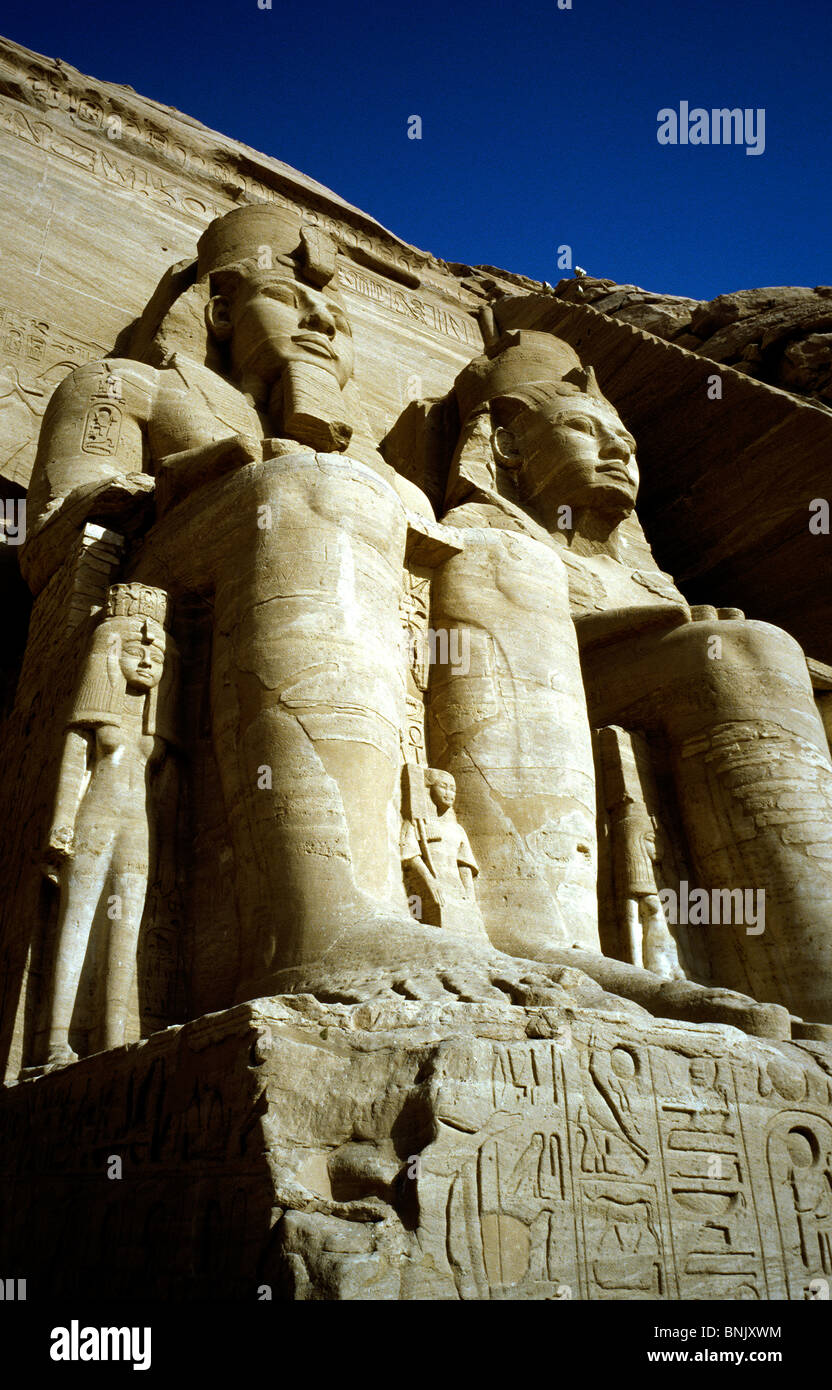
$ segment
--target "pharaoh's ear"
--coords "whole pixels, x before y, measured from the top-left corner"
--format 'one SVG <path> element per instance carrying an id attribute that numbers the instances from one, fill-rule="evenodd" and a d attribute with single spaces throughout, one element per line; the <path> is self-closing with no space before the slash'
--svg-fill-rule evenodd
<path id="1" fill-rule="evenodd" d="M 206 324 L 210 332 L 217 341 L 226 341 L 231 335 L 232 327 L 229 301 L 226 296 L 218 294 L 211 297 L 206 306 L 205 313 Z"/>
<path id="2" fill-rule="evenodd" d="M 519 450 L 517 438 L 513 429 L 508 426 L 495 424 L 492 431 L 492 445 L 495 457 L 499 465 L 505 468 L 514 470 L 519 468 L 522 463 L 522 456 Z"/>

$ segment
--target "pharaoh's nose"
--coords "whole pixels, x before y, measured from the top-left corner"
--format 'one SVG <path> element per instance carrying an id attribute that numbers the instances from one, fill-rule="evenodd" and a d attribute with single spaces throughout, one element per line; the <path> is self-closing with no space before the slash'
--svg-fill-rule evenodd
<path id="1" fill-rule="evenodd" d="M 304 296 L 303 309 L 300 321 L 301 326 L 310 328 L 315 331 L 321 332 L 331 337 L 335 337 L 336 327 L 335 322 L 324 301 L 314 296 L 308 295 Z"/>
<path id="2" fill-rule="evenodd" d="M 603 437 L 599 453 L 602 458 L 618 459 L 625 462 L 629 461 L 631 457 L 631 450 L 628 444 L 618 436 L 612 434 Z"/>

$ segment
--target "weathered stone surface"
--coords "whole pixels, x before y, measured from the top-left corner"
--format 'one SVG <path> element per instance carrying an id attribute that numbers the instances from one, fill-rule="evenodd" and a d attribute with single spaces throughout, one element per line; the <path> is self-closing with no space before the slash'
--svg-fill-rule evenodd
<path id="1" fill-rule="evenodd" d="M 676 345 L 701 353 L 716 362 L 725 363 L 760 380 L 813 399 L 822 406 L 827 404 L 832 357 L 829 335 L 815 330 L 827 328 L 832 321 L 832 287 L 771 287 L 723 294 L 706 303 L 677 296 L 662 295 L 633 286 L 585 276 L 561 280 L 553 292 L 567 302 L 587 305 L 622 322 L 628 322 Z"/>
<path id="2" fill-rule="evenodd" d="M 811 333 L 804 338 L 789 342 L 784 351 L 779 369 L 780 383 L 787 389 L 814 395 L 825 401 L 832 401 L 832 333 Z"/>
<path id="3" fill-rule="evenodd" d="M 334 1006 L 303 997 L 258 1000 L 10 1089 L 0 1097 L 0 1194 L 5 1267 L 27 1271 L 30 1298 L 60 1295 L 299 1300 L 807 1299 L 830 1277 L 828 1215 L 832 1157 L 832 1052 L 822 1044 L 763 1043 L 729 1028 L 613 1022 L 604 1014 L 488 1005 L 393 1002 Z"/>
<path id="4" fill-rule="evenodd" d="M 101 1240 L 126 1251 L 108 1291 L 166 1295 L 337 1299 L 814 1297 L 831 1275 L 832 797 L 826 647 L 795 640 L 823 629 L 825 556 L 800 572 L 805 590 L 748 613 L 738 606 L 771 586 L 758 555 L 795 531 L 827 479 L 831 415 L 755 379 L 776 360 L 816 376 L 826 334 L 800 354 L 795 333 L 825 324 L 824 292 L 747 295 L 699 317 L 695 302 L 580 277 L 554 292 L 508 272 L 443 263 L 403 243 L 311 180 L 122 91 L 5 46 L 8 131 L 51 159 L 87 140 L 81 174 L 64 172 L 37 266 L 6 227 L 21 264 L 15 292 L 38 309 L 52 255 L 63 264 L 54 312 L 69 313 L 93 274 L 108 292 L 85 310 L 90 350 L 43 373 L 34 461 L 14 413 L 0 447 L 12 500 L 3 525 L 33 598 L 27 636 L 5 654 L 8 716 L 0 726 L 0 791 L 14 813 L 0 842 L 2 987 L 4 1260 L 18 1263 L 35 1227 L 42 1288 L 66 1292 L 75 1220 L 94 1233 L 75 1276 L 89 1282 Z M 697 322 L 740 354 L 733 370 L 656 335 L 695 338 Z M 77 205 L 83 196 L 109 229 L 100 264 L 85 263 Z M 137 218 L 137 173 L 111 192 L 123 145 L 158 175 Z M 122 1206 L 102 1173 L 112 1156 L 141 1167 Z M 678 519 L 659 567 L 641 516 Z M 166 181 L 175 161 L 202 199 L 176 195 Z M 760 530 L 748 540 L 749 476 Z M 30 341 L 14 319 L 12 350 Z"/>

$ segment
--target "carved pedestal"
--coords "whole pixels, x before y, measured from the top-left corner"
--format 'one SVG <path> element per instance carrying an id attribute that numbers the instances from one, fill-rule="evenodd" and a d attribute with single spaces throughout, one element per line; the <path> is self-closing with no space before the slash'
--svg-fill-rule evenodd
<path id="1" fill-rule="evenodd" d="M 379 1001 L 355 1005 L 321 1004 L 309 996 L 283 996 L 238 1006 L 11 1088 L 0 1096 L 2 1264 L 7 1274 L 27 1279 L 31 1297 L 53 1294 L 256 1300 L 791 1299 L 829 1297 L 832 1204 L 832 1047 L 755 1040 L 727 1027 L 616 1020 L 597 1012 L 482 1004 Z"/>

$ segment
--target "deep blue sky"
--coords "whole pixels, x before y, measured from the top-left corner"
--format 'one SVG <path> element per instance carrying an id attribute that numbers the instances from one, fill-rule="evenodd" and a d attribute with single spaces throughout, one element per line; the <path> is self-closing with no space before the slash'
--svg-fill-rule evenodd
<path id="1" fill-rule="evenodd" d="M 556 247 L 568 242 L 578 263 L 593 274 L 701 298 L 753 285 L 832 283 L 832 95 L 832 0 L 572 0 L 572 10 L 558 10 L 556 0 L 421 0 L 408 4 L 327 0 L 272 0 L 272 10 L 259 10 L 255 0 L 106 0 L 78 5 L 65 0 L 6 0 L 0 20 L 2 34 L 102 79 L 125 83 L 315 177 L 413 243 L 450 260 L 492 264 L 557 282 Z M 681 101 L 704 107 L 766 108 L 766 150 L 755 158 L 738 146 L 659 146 L 656 113 Z M 422 116 L 422 141 L 407 139 L 407 117 Z"/>

